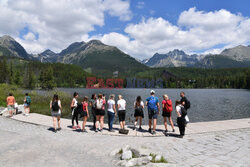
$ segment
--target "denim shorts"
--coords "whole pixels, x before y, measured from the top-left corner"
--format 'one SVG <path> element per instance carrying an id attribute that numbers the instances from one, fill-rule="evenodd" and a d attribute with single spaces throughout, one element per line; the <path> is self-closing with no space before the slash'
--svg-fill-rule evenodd
<path id="1" fill-rule="evenodd" d="M 25 108 L 26 107 L 30 107 L 30 104 L 26 103 L 24 103 Z"/>
<path id="2" fill-rule="evenodd" d="M 158 115 L 158 110 L 154 109 L 148 109 L 148 113 L 149 119 L 157 119 Z"/>

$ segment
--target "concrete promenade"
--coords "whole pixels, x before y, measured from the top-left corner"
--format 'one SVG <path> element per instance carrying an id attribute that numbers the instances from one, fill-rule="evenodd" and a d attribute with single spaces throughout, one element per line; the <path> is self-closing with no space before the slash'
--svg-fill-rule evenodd
<path id="1" fill-rule="evenodd" d="M 128 135 L 119 136 L 117 132 L 111 133 L 106 130 L 96 133 L 88 129 L 88 133 L 84 133 L 73 130 L 66 126 L 71 125 L 70 120 L 62 119 L 62 130 L 56 133 L 49 130 L 52 124 L 51 117 L 36 114 L 32 114 L 27 117 L 20 115 L 15 116 L 12 118 L 0 117 L 0 167 L 42 167 L 46 166 L 61 167 L 80 167 L 84 166 L 91 167 L 114 167 L 119 166 L 120 158 L 111 154 L 116 150 L 120 150 L 128 145 L 143 154 L 152 154 L 162 155 L 169 163 L 149 163 L 145 166 L 156 167 L 164 166 L 173 167 L 188 167 L 192 166 L 203 167 L 250 167 L 250 119 L 243 119 L 222 121 L 193 123 L 188 124 L 187 133 L 184 138 L 177 138 L 174 134 L 179 134 L 176 126 L 176 132 L 172 135 L 166 136 L 162 133 L 163 126 L 158 126 L 157 137 L 153 137 L 148 132 L 138 132 L 131 129 Z M 147 126 L 142 128 L 147 130 Z M 141 137 L 143 136 L 150 136 L 152 137 Z"/>
<path id="2" fill-rule="evenodd" d="M 240 119 L 230 120 L 218 121 L 204 122 L 190 123 L 187 125 L 186 132 L 187 135 L 192 134 L 211 132 L 221 131 L 225 130 L 229 130 L 245 128 L 249 128 L 250 126 L 250 118 L 245 118 L 247 119 Z M 40 114 L 32 113 L 28 116 L 24 116 L 20 114 L 19 115 L 15 115 L 11 118 L 20 121 L 36 124 L 52 127 L 52 118 L 49 116 L 42 115 Z M 138 131 L 138 129 L 134 130 L 132 125 L 126 125 L 127 129 L 129 129 L 129 133 L 128 136 L 152 136 L 152 134 L 148 133 L 147 130 L 148 130 L 148 126 L 147 125 L 143 125 L 142 127 L 143 131 Z M 118 133 L 119 127 L 119 125 L 114 125 L 114 128 L 115 132 L 110 132 L 107 130 L 109 125 L 105 124 L 104 127 L 102 134 L 115 135 L 121 135 Z M 71 126 L 71 120 L 69 119 L 63 119 L 62 117 L 61 121 L 61 125 L 62 129 L 68 130 L 72 130 Z M 156 133 L 157 134 L 153 136 L 165 136 L 164 129 L 165 131 L 164 125 L 157 125 Z M 96 134 L 97 133 L 90 129 L 92 128 L 93 123 L 89 122 L 87 122 L 86 129 L 88 133 L 92 134 L 92 133 Z M 175 128 L 175 133 L 172 133 L 172 129 L 170 125 L 168 125 L 169 135 L 179 134 L 179 130 L 177 126 Z M 79 121 L 79 124 L 82 128 L 82 121 Z"/>

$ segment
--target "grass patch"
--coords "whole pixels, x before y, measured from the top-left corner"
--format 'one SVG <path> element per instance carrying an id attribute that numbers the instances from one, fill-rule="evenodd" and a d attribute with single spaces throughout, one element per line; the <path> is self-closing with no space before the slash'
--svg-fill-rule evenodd
<path id="1" fill-rule="evenodd" d="M 150 154 L 150 155 L 152 158 L 151 162 L 154 163 L 168 163 L 168 162 L 162 155 L 160 160 L 156 160 L 156 156 L 158 155 L 151 153 Z"/>
<path id="2" fill-rule="evenodd" d="M 123 149 L 120 149 L 118 153 L 118 154 L 122 154 L 123 153 Z"/>
<path id="3" fill-rule="evenodd" d="M 71 116 L 71 112 L 70 105 L 72 98 L 71 96 L 66 93 L 55 90 L 51 90 L 53 91 L 46 91 L 41 94 L 37 94 L 36 91 L 28 91 L 29 95 L 31 98 L 31 105 L 30 107 L 31 113 L 37 113 L 50 116 L 51 115 L 50 106 L 49 107 L 50 101 L 51 101 L 54 94 L 58 94 L 59 98 L 61 101 L 63 111 L 62 113 L 62 117 L 65 118 L 70 118 Z M 4 84 L 0 84 L 0 106 L 2 107 L 6 107 L 6 97 L 7 99 L 9 93 L 13 93 L 14 96 L 18 104 L 23 104 L 26 91 L 23 89 L 13 85 Z"/>

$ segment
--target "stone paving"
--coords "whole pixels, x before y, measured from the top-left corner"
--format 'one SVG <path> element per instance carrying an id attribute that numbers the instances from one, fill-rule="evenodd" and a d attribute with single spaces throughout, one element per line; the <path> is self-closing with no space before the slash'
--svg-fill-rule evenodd
<path id="1" fill-rule="evenodd" d="M 227 120 L 223 121 L 203 122 L 193 123 L 189 123 L 187 126 L 186 130 L 186 134 L 194 134 L 199 133 L 212 132 L 224 130 L 228 130 L 244 128 L 250 127 L 250 117 L 245 119 Z M 37 124 L 48 126 L 52 126 L 52 118 L 49 116 L 42 115 L 40 114 L 32 113 L 28 116 L 23 116 L 22 114 L 14 115 L 12 118 L 16 120 Z M 130 130 L 128 136 L 145 137 L 150 137 L 153 135 L 147 132 L 148 128 L 147 124 L 142 126 L 142 131 L 137 130 L 139 129 L 133 130 L 133 125 L 127 125 L 126 128 Z M 119 127 L 119 125 L 114 125 L 114 128 L 115 132 L 110 132 L 107 130 L 109 125 L 105 124 L 104 127 L 102 134 L 113 135 L 121 136 L 122 135 L 118 133 Z M 71 120 L 69 119 L 61 119 L 61 127 L 66 130 L 72 130 L 71 126 Z M 164 129 L 165 131 L 164 125 L 157 125 L 156 133 L 157 134 L 153 136 L 165 136 Z M 172 131 L 170 124 L 169 126 L 168 124 L 169 135 L 175 135 L 179 134 L 179 130 L 178 127 L 175 127 L 175 133 L 170 132 Z M 92 126 L 92 122 L 87 122 L 87 124 L 86 129 L 88 133 L 97 133 L 92 130 L 91 131 Z M 79 125 L 83 126 L 82 125 L 82 121 L 79 121 Z"/>
<path id="2" fill-rule="evenodd" d="M 55 133 L 49 130 L 49 126 L 32 124 L 19 121 L 3 117 L 0 117 L 0 166 L 8 167 L 9 166 L 24 166 L 26 167 L 33 166 L 100 166 L 105 167 L 116 166 L 119 160 L 110 155 L 111 152 L 129 145 L 134 148 L 139 150 L 143 150 L 147 152 L 162 155 L 167 158 L 168 164 L 150 164 L 147 166 L 224 166 L 239 166 L 246 167 L 250 166 L 250 126 L 243 128 L 231 130 L 215 131 L 210 132 L 192 133 L 188 134 L 182 139 L 171 136 L 148 137 L 120 136 L 103 135 L 100 133 L 88 133 L 76 132 L 63 127 L 62 131 Z M 192 127 L 191 124 L 187 126 Z M 24 119 L 30 119 L 28 117 Z M 236 120 L 232 122 L 238 122 Z"/>

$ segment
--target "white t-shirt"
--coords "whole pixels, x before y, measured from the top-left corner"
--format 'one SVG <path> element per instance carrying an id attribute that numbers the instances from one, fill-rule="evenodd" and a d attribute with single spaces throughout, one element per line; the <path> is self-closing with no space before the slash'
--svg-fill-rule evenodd
<path id="1" fill-rule="evenodd" d="M 176 107 L 176 111 L 180 114 L 182 114 L 181 111 L 181 105 L 177 105 Z M 179 117 L 178 114 L 177 117 Z"/>
<path id="2" fill-rule="evenodd" d="M 78 102 L 77 102 L 76 98 L 72 99 L 74 100 L 74 107 L 77 107 Z"/>
<path id="3" fill-rule="evenodd" d="M 61 113 L 60 104 L 61 106 L 61 101 L 59 100 L 58 99 L 59 112 L 57 113 Z M 50 105 L 52 105 L 52 101 L 51 100 Z M 52 109 L 51 108 L 51 110 L 52 110 Z"/>
<path id="4" fill-rule="evenodd" d="M 140 106 L 143 107 L 144 105 L 143 101 L 141 101 Z M 136 104 L 136 100 L 134 103 L 134 107 Z"/>
<path id="5" fill-rule="evenodd" d="M 111 99 L 109 99 L 107 103 L 108 103 L 108 110 L 109 112 L 113 112 L 114 113 L 113 105 L 115 105 L 115 101 Z"/>
<path id="6" fill-rule="evenodd" d="M 119 101 L 118 99 L 117 104 L 121 106 L 117 109 L 119 110 L 125 110 L 126 105 L 126 101 L 123 99 L 120 100 Z"/>

